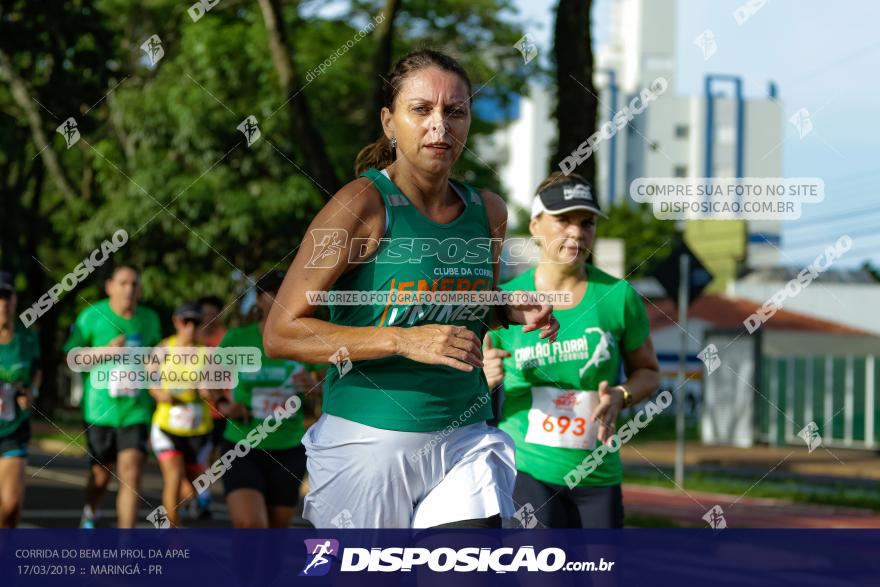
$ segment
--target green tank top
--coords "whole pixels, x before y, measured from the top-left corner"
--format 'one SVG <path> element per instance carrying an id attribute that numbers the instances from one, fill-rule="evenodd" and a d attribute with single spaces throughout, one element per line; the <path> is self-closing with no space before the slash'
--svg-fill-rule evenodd
<path id="1" fill-rule="evenodd" d="M 423 290 L 442 291 L 486 291 L 492 289 L 493 277 L 491 242 L 487 213 L 481 195 L 470 185 L 452 180 L 452 185 L 467 204 L 463 213 L 447 224 L 436 223 L 423 215 L 388 177 L 373 167 L 364 173 L 379 191 L 386 209 L 386 231 L 375 254 L 336 282 L 330 292 L 351 291 L 403 292 Z M 460 427 L 489 419 L 492 415 L 488 386 L 481 368 L 466 373 L 446 366 L 424 364 L 399 356 L 353 362 L 341 360 L 328 368 L 324 408 L 326 413 L 377 428 L 413 432 L 428 432 Z M 428 324 L 447 324 L 467 327 L 482 341 L 490 318 L 490 306 L 389 304 L 330 305 L 330 321 L 341 326 L 410 327 Z"/>

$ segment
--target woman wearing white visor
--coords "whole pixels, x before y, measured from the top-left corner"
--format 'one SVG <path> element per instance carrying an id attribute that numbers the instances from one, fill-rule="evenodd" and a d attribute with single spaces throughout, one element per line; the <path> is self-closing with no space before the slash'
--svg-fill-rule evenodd
<path id="1" fill-rule="evenodd" d="M 543 181 L 534 200 L 529 228 L 541 251 L 539 264 L 503 285 L 501 289 L 571 293 L 571 304 L 554 304 L 554 314 L 560 322 L 559 338 L 552 344 L 516 327 L 489 332 L 484 353 L 485 371 L 490 387 L 504 382 L 505 397 L 499 427 L 515 440 L 517 473 L 514 501 L 536 517 L 539 527 L 609 528 L 623 526 L 622 471 L 618 450 L 610 450 L 596 460 L 588 458 L 601 443 L 620 445 L 615 435 L 615 423 L 620 410 L 649 397 L 659 386 L 658 363 L 649 334 L 649 325 L 641 298 L 626 281 L 611 276 L 585 261 L 594 244 L 597 216 L 605 217 L 585 180 L 576 174 L 564 175 L 556 171 Z M 619 380 L 621 361 L 626 375 L 624 382 Z"/>

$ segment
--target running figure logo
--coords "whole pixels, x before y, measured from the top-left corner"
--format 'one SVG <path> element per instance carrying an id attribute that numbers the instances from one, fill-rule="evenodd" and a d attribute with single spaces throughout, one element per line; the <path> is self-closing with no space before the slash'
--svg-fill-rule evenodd
<path id="1" fill-rule="evenodd" d="M 797 435 L 804 440 L 808 448 L 808 452 L 811 453 L 822 444 L 822 439 L 820 434 L 818 425 L 814 421 L 810 421 Z"/>
<path id="2" fill-rule="evenodd" d="M 724 517 L 722 508 L 718 505 L 715 505 L 701 518 L 708 523 L 713 530 L 719 531 L 727 527 L 726 521 Z"/>
<path id="3" fill-rule="evenodd" d="M 158 62 L 164 57 L 164 49 L 159 36 L 154 34 L 148 38 L 145 42 L 140 45 L 141 50 L 145 53 L 150 67 L 155 67 Z"/>
<path id="4" fill-rule="evenodd" d="M 538 520 L 535 515 L 535 510 L 531 503 L 526 503 L 514 514 L 514 518 L 518 520 L 523 528 L 530 529 L 537 526 Z"/>
<path id="5" fill-rule="evenodd" d="M 354 526 L 351 513 L 348 509 L 344 509 L 337 515 L 331 520 L 331 524 L 338 528 L 342 528 L 346 529 L 353 528 Z"/>
<path id="6" fill-rule="evenodd" d="M 711 375 L 722 363 L 718 353 L 717 347 L 713 344 L 710 344 L 703 348 L 697 356 L 704 364 L 707 370 L 707 375 Z"/>
<path id="7" fill-rule="evenodd" d="M 322 267 L 332 267 L 339 263 L 341 259 L 341 253 L 347 240 L 347 231 L 343 229 L 313 229 L 310 234 L 314 241 L 314 247 L 313 254 L 305 266 L 309 268 Z"/>
<path id="8" fill-rule="evenodd" d="M 794 115 L 789 118 L 789 122 L 797 129 L 800 139 L 802 139 L 812 132 L 813 128 L 813 124 L 811 118 L 811 114 L 807 108 L 800 108 Z"/>
<path id="9" fill-rule="evenodd" d="M 337 540 L 333 539 L 304 539 L 307 555 L 306 564 L 299 576 L 322 576 L 327 574 L 332 566 L 330 564 L 332 559 L 338 559 L 339 549 L 339 544 Z"/>
<path id="10" fill-rule="evenodd" d="M 591 367 L 598 367 L 600 363 L 608 360 L 612 357 L 608 349 L 615 346 L 615 340 L 612 334 L 604 331 L 601 328 L 595 327 L 585 329 L 585 333 L 597 332 L 602 336 L 595 347 L 589 359 L 586 363 L 579 371 L 579 377 L 583 378 L 587 370 Z"/>
<path id="11" fill-rule="evenodd" d="M 342 346 L 334 355 L 329 358 L 329 362 L 335 364 L 338 370 L 340 379 L 352 369 L 352 362 L 350 359 L 350 354 L 347 347 Z"/>
<path id="12" fill-rule="evenodd" d="M 524 60 L 524 64 L 527 64 L 538 55 L 538 49 L 531 34 L 527 33 L 513 46 L 519 50 Z"/>
<path id="13" fill-rule="evenodd" d="M 703 55 L 704 61 L 706 61 L 717 52 L 717 45 L 713 31 L 707 28 L 692 42 L 701 49 Z"/>
<path id="14" fill-rule="evenodd" d="M 147 517 L 147 521 L 151 522 L 156 529 L 166 529 L 170 527 L 170 522 L 167 515 L 167 512 L 164 506 L 160 505 L 151 512 Z"/>
<path id="15" fill-rule="evenodd" d="M 70 117 L 57 127 L 56 131 L 64 137 L 68 149 L 78 142 L 80 135 L 78 129 L 76 120 L 72 117 Z"/>
<path id="16" fill-rule="evenodd" d="M 258 122 L 255 116 L 250 115 L 240 123 L 236 128 L 245 136 L 247 143 L 248 148 L 262 136 L 258 126 Z"/>

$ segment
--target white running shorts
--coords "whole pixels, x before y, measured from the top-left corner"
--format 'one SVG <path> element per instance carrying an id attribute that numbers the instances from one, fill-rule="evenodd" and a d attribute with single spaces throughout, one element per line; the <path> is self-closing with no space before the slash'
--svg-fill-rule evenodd
<path id="1" fill-rule="evenodd" d="M 428 433 L 395 431 L 376 428 L 324 413 L 302 438 L 307 456 L 309 492 L 304 501 L 303 517 L 319 528 L 426 528 L 458 521 L 490 517 L 499 514 L 504 518 L 510 518 L 514 512 L 512 497 L 516 475 L 513 441 L 505 432 L 481 422 L 456 429 Z"/>

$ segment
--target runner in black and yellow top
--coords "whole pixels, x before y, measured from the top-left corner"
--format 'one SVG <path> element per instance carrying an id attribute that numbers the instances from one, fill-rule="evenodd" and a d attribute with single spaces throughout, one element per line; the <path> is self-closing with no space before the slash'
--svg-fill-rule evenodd
<path id="1" fill-rule="evenodd" d="M 446 525 L 485 527 L 500 526 L 500 519 L 513 513 L 511 494 L 514 480 L 513 449 L 510 437 L 485 423 L 491 416 L 489 390 L 482 372 L 481 338 L 489 327 L 507 323 L 525 324 L 543 338 L 554 338 L 557 327 L 550 305 L 482 306 L 370 302 L 359 306 L 330 301 L 330 321 L 315 318 L 316 306 L 307 292 L 361 291 L 369 294 L 425 290 L 486 292 L 494 289 L 497 277 L 497 255 L 506 225 L 506 206 L 499 196 L 450 179 L 452 168 L 464 148 L 471 119 L 471 85 L 466 72 L 453 58 L 435 51 L 419 50 L 401 59 L 387 78 L 385 104 L 380 113 L 385 136 L 361 152 L 357 165 L 361 177 L 344 186 L 316 216 L 286 277 L 263 336 L 268 355 L 312 362 L 331 362 L 324 399 L 324 414 L 306 434 L 310 491 L 305 500 L 303 516 L 317 527 L 428 527 Z"/>
<path id="2" fill-rule="evenodd" d="M 30 436 L 30 415 L 34 389 L 38 387 L 41 377 L 39 363 L 40 351 L 36 335 L 15 321 L 17 297 L 11 274 L 0 271 L 0 528 L 15 528 L 20 520 L 24 494 L 24 476 L 27 457 L 27 447 Z"/>
<path id="3" fill-rule="evenodd" d="M 119 488 L 117 499 L 118 528 L 133 528 L 137 512 L 142 463 L 146 453 L 154 402 L 145 386 L 124 384 L 126 380 L 140 380 L 134 370 L 142 368 L 102 365 L 98 370 L 111 372 L 110 382 L 107 388 L 93 388 L 90 373 L 83 373 L 83 413 L 91 465 L 81 526 L 93 529 L 100 501 L 111 479 L 111 468 L 115 465 Z M 104 287 L 109 298 L 88 306 L 78 315 L 64 348 L 65 352 L 81 347 L 153 347 L 162 339 L 158 314 L 138 304 L 141 291 L 138 270 L 124 265 L 115 267 Z"/>
<path id="4" fill-rule="evenodd" d="M 650 396 L 659 386 L 659 367 L 649 334 L 649 326 L 642 299 L 626 281 L 612 277 L 585 261 L 594 243 L 597 216 L 603 216 L 588 184 L 576 174 L 565 176 L 556 171 L 542 183 L 535 198 L 529 227 L 540 248 L 540 264 L 503 285 L 503 289 L 571 292 L 573 304 L 556 306 L 554 312 L 560 323 L 559 338 L 552 345 L 538 339 L 534 333 L 515 328 L 491 333 L 486 339 L 486 375 L 491 387 L 503 381 L 505 396 L 499 426 L 516 441 L 518 471 L 514 499 L 545 527 L 607 528 L 623 526 L 622 469 L 618 451 L 609 451 L 595 470 L 581 480 L 574 472 L 599 442 L 620 442 L 612 437 L 619 411 Z M 622 361 L 627 380 L 618 382 Z"/>
<path id="5" fill-rule="evenodd" d="M 300 408 L 291 416 L 280 421 L 275 429 L 267 434 L 245 456 L 235 458 L 222 478 L 233 525 L 238 528 L 289 528 L 299 497 L 299 488 L 305 472 L 305 450 L 300 442 L 304 433 L 303 412 Z M 284 405 L 292 394 L 320 393 L 320 385 L 313 373 L 314 366 L 291 360 L 269 358 L 263 350 L 262 334 L 267 316 L 284 276 L 282 271 L 271 271 L 259 279 L 256 285 L 258 308 L 261 314 L 260 322 L 229 330 L 221 342 L 220 347 L 249 347 L 261 349 L 261 369 L 256 372 L 240 372 L 230 402 L 221 398 L 217 406 L 228 419 L 220 454 L 234 449 L 235 445 L 249 436 L 272 414 L 276 407 Z"/>
<path id="6" fill-rule="evenodd" d="M 152 448 L 158 459 L 163 479 L 162 501 L 171 527 L 180 527 L 179 509 L 182 503 L 194 499 L 196 495 L 192 482 L 204 469 L 205 455 L 211 451 L 211 432 L 213 423 L 210 408 L 211 392 L 206 385 L 187 386 L 187 382 L 198 380 L 198 373 L 205 370 L 205 353 L 202 345 L 197 342 L 197 330 L 201 322 L 201 314 L 197 302 L 181 304 L 174 312 L 173 319 L 176 334 L 161 341 L 155 351 L 158 360 L 154 363 L 163 383 L 149 390 L 156 402 L 150 438 Z"/>

